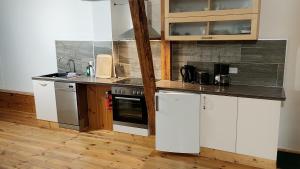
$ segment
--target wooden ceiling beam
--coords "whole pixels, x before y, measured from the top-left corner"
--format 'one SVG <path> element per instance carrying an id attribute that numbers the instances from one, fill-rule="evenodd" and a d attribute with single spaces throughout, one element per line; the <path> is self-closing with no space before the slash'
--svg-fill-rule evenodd
<path id="1" fill-rule="evenodd" d="M 148 111 L 148 124 L 151 136 L 155 134 L 155 103 L 154 99 L 156 88 L 155 79 L 155 75 L 153 65 L 152 53 L 151 48 L 149 34 L 147 19 L 144 0 L 129 0 L 129 2 L 134 31 L 135 35 L 136 42 L 139 60 L 143 80 L 145 97 Z"/>

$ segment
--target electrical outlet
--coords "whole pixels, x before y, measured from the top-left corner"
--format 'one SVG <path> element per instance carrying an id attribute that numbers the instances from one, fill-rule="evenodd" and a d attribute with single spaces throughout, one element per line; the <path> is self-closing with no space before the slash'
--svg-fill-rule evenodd
<path id="1" fill-rule="evenodd" d="M 229 68 L 229 73 L 232 74 L 238 74 L 238 68 L 232 67 Z"/>

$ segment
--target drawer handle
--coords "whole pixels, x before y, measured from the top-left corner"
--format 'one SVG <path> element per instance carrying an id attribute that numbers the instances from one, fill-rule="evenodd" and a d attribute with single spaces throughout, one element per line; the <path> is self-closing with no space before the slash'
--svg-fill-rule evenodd
<path id="1" fill-rule="evenodd" d="M 48 85 L 47 83 L 40 83 L 40 85 L 44 87 Z"/>
<path id="2" fill-rule="evenodd" d="M 202 39 L 209 40 L 213 39 L 213 37 L 202 37 Z"/>

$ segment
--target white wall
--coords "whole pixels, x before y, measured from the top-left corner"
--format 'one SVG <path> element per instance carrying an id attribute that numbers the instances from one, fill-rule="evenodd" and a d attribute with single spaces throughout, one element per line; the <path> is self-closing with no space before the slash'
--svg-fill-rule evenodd
<path id="1" fill-rule="evenodd" d="M 4 82 L 3 78 L 2 65 L 2 57 L 0 54 L 0 89 L 4 88 Z M 1 28 L 0 27 L 0 29 L 1 29 Z"/>
<path id="2" fill-rule="evenodd" d="M 296 151 L 300 151 L 300 109 L 299 105 L 300 101 L 300 58 L 300 19 L 299 21 L 300 11 L 299 9 L 300 5 L 300 0 L 288 0 L 284 1 L 280 0 L 262 0 L 261 20 L 260 27 L 260 38 L 265 39 L 288 39 L 288 43 L 286 63 L 284 85 L 286 92 L 287 99 L 282 110 L 281 116 L 280 127 L 279 145 L 281 149 L 282 148 Z"/>
<path id="3" fill-rule="evenodd" d="M 92 4 L 93 18 L 94 37 L 94 40 L 99 41 L 106 41 L 104 40 L 111 41 L 112 39 L 112 31 L 111 12 L 111 5 L 110 1 L 103 1 L 101 2 L 89 2 Z"/>
<path id="4" fill-rule="evenodd" d="M 111 39 L 109 35 L 111 31 L 108 25 L 112 25 L 109 21 L 110 15 L 106 6 L 99 6 L 99 3 L 107 3 L 107 2 L 86 2 L 79 0 L 0 0 L 0 7 L 0 55 L 2 59 L 0 63 L 0 72 L 4 75 L 1 80 L 0 87 L 6 89 L 32 92 L 31 76 L 33 76 L 56 72 L 57 70 L 56 61 L 55 40 L 94 40 L 94 28 L 93 21 L 103 22 L 101 19 L 105 19 L 103 24 L 97 31 L 104 34 L 104 40 Z M 93 17 L 93 7 L 91 6 L 96 4 L 100 7 L 97 12 L 101 14 L 102 18 Z M 97 40 L 101 40 L 101 34 L 97 34 Z"/>

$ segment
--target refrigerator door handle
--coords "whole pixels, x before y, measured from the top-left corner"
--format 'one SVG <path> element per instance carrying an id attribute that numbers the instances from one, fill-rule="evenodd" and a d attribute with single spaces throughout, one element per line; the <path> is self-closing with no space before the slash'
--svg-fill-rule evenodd
<path id="1" fill-rule="evenodd" d="M 203 101 L 203 110 L 206 110 L 206 96 L 204 94 Z"/>
<path id="2" fill-rule="evenodd" d="M 158 95 L 155 95 L 155 99 L 156 97 L 155 102 L 156 111 L 159 111 L 159 99 Z"/>

